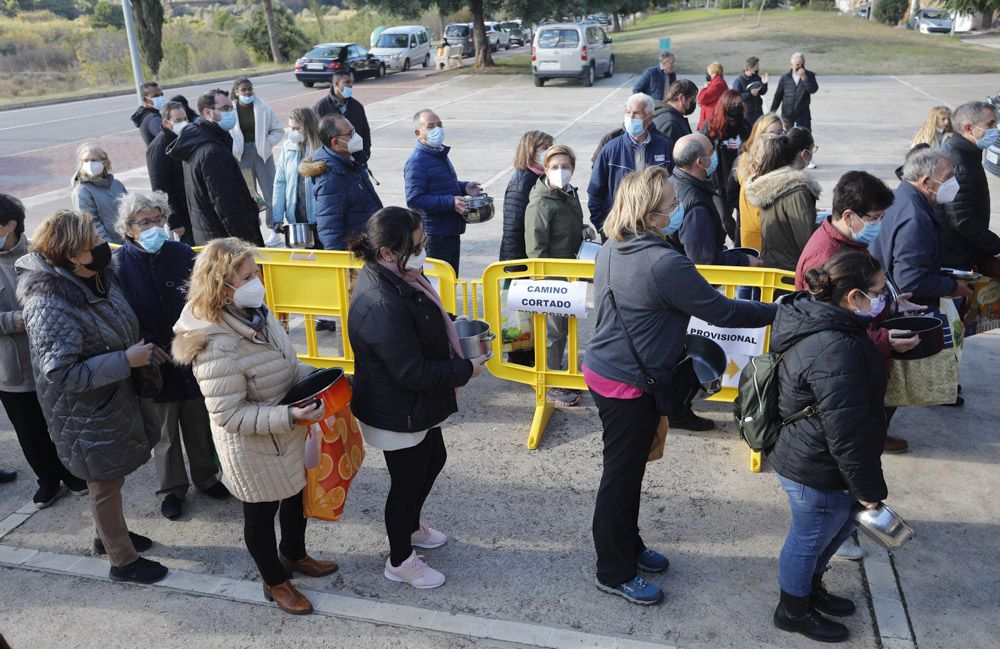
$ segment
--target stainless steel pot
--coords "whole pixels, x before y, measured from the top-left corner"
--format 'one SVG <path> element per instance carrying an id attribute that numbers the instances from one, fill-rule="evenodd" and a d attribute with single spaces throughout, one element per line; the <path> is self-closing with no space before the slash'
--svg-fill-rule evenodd
<path id="1" fill-rule="evenodd" d="M 469 359 L 476 358 L 492 353 L 492 342 L 497 336 L 491 332 L 489 323 L 479 320 L 456 320 L 455 324 L 464 358 Z"/>
<path id="2" fill-rule="evenodd" d="M 466 203 L 468 210 L 466 214 L 462 216 L 466 223 L 472 224 L 485 222 L 491 220 L 494 215 L 494 203 L 493 198 L 489 196 L 484 192 L 478 196 L 472 197 L 466 197 Z"/>
<path id="3" fill-rule="evenodd" d="M 284 225 L 284 235 L 286 247 L 293 248 L 315 248 L 315 241 L 314 225 L 306 223 L 292 223 Z"/>
<path id="4" fill-rule="evenodd" d="M 884 503 L 880 503 L 876 509 L 868 509 L 858 504 L 852 511 L 853 518 L 857 524 L 859 530 L 884 547 L 891 550 L 897 549 L 914 537 L 914 531 L 906 521 Z"/>

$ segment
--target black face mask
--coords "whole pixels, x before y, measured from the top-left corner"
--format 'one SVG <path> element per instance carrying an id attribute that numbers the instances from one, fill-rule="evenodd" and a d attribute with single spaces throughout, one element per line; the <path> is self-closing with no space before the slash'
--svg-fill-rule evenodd
<path id="1" fill-rule="evenodd" d="M 712 80 L 712 76 L 710 74 L 706 73 L 705 78 L 706 82 L 710 82 Z"/>
<path id="2" fill-rule="evenodd" d="M 696 100 L 692 100 L 689 102 L 685 101 L 685 109 L 683 115 L 687 116 L 691 115 L 695 110 L 697 106 Z"/>
<path id="3" fill-rule="evenodd" d="M 92 262 L 83 265 L 87 269 L 98 272 L 104 270 L 110 263 L 112 256 L 110 246 L 106 241 L 91 249 L 92 258 Z"/>

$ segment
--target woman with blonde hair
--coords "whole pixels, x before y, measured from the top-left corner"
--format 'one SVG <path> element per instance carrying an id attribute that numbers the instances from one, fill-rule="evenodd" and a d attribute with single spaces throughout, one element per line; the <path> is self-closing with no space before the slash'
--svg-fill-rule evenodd
<path id="1" fill-rule="evenodd" d="M 911 148 L 921 144 L 926 144 L 934 149 L 940 149 L 953 132 L 951 121 L 951 112 L 948 107 L 943 105 L 932 108 L 927 119 L 914 136 L 911 142 Z"/>
<path id="2" fill-rule="evenodd" d="M 48 216 L 36 229 L 29 253 L 14 263 L 20 275 L 18 295 L 29 340 L 39 401 L 60 460 L 72 475 L 86 481 L 97 535 L 92 545 L 96 554 L 108 554 L 111 580 L 153 584 L 166 576 L 167 567 L 138 555 L 152 546 L 151 539 L 130 532 L 124 517 L 122 490 L 125 477 L 147 462 L 156 439 L 144 423 L 136 386 L 148 379 L 156 345 L 141 340 L 137 319 L 108 267 L 112 251 L 96 230 L 90 215 L 62 209 Z"/>
<path id="3" fill-rule="evenodd" d="M 646 547 L 638 531 L 640 496 L 645 467 L 662 414 L 649 381 L 667 383 L 672 369 L 685 357 L 685 339 L 691 315 L 722 327 L 758 327 L 770 324 L 777 308 L 772 304 L 728 299 L 704 280 L 690 259 L 670 246 L 667 237 L 681 227 L 685 212 L 665 169 L 656 166 L 625 175 L 603 229 L 608 239 L 596 258 L 594 281 L 598 312 L 596 325 L 582 370 L 597 407 L 603 426 L 603 471 L 595 506 L 593 532 L 597 555 L 597 588 L 643 606 L 663 601 L 663 591 L 637 574 L 637 570 L 662 573 L 670 566 L 666 556 Z"/>
<path id="4" fill-rule="evenodd" d="M 723 94 L 728 88 L 723 75 L 724 73 L 722 65 L 717 62 L 712 62 L 707 67 L 706 79 L 707 85 L 698 92 L 698 102 L 701 107 L 699 122 L 696 130 L 700 131 L 705 124 L 709 122 L 714 114 L 716 106 Z"/>
<path id="5" fill-rule="evenodd" d="M 727 196 L 736 195 L 738 208 L 740 235 L 740 245 L 760 250 L 762 245 L 760 219 L 760 210 L 746 199 L 745 187 L 748 181 L 758 173 L 764 151 L 763 143 L 767 135 L 779 135 L 785 131 L 780 117 L 775 113 L 768 113 L 755 122 L 748 140 L 742 144 L 740 156 L 734 164 L 735 173 L 730 174 L 726 190 Z"/>
<path id="6" fill-rule="evenodd" d="M 525 229 L 525 210 L 532 190 L 545 173 L 544 164 L 546 151 L 553 146 L 554 140 L 552 136 L 542 131 L 532 130 L 523 134 L 518 144 L 513 161 L 514 173 L 509 182 L 505 191 L 503 210 L 503 231 L 500 248 L 499 261 L 526 258 Z"/>
<path id="7" fill-rule="evenodd" d="M 72 179 L 73 187 L 71 197 L 73 209 L 79 212 L 90 214 L 97 232 L 103 241 L 118 244 L 123 243 L 123 239 L 116 229 L 117 215 L 117 200 L 127 192 L 124 185 L 113 176 L 111 162 L 105 150 L 93 143 L 88 142 L 80 146 L 77 152 L 78 167 Z"/>
<path id="8" fill-rule="evenodd" d="M 269 224 L 275 232 L 266 244 L 273 246 L 280 245 L 279 233 L 283 231 L 285 224 L 296 223 L 308 223 L 320 248 L 318 235 L 315 230 L 316 216 L 314 205 L 313 178 L 326 172 L 326 164 L 312 161 L 312 154 L 322 147 L 319 132 L 319 118 L 311 108 L 301 107 L 292 110 L 288 117 L 285 140 L 276 167 L 273 195 L 273 222 Z"/>
<path id="9" fill-rule="evenodd" d="M 339 569 L 335 561 L 319 561 L 307 555 L 305 547 L 306 520 L 303 511 L 305 427 L 324 416 L 319 406 L 295 407 L 278 404 L 292 386 L 315 369 L 299 361 L 288 335 L 263 302 L 265 292 L 250 244 L 233 237 L 212 240 L 196 258 L 185 306 L 174 328 L 173 355 L 178 362 L 191 365 L 208 409 L 215 446 L 223 472 L 223 483 L 244 505 L 244 541 L 264 580 L 263 595 L 289 614 L 312 613 L 312 604 L 289 580 L 294 571 L 319 578 Z M 274 514 L 279 514 L 281 544 L 275 543 Z"/>

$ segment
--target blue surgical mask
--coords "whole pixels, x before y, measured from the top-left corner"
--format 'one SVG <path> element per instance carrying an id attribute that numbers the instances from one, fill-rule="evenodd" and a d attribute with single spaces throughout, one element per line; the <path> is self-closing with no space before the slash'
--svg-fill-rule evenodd
<path id="1" fill-rule="evenodd" d="M 247 96 L 239 95 L 239 101 L 245 105 L 249 105 L 253 103 L 255 99 L 255 95 Z"/>
<path id="2" fill-rule="evenodd" d="M 224 130 L 228 131 L 235 127 L 237 122 L 237 113 L 233 110 L 219 113 L 221 116 L 218 125 Z"/>
<path id="3" fill-rule="evenodd" d="M 139 244 L 147 251 L 153 253 L 158 252 L 163 245 L 169 238 L 169 236 L 163 227 L 150 227 L 140 233 L 138 240 Z"/>
<path id="4" fill-rule="evenodd" d="M 623 123 L 624 129 L 631 137 L 637 137 L 643 133 L 644 129 L 644 119 L 630 118 L 626 117 Z"/>
<path id="5" fill-rule="evenodd" d="M 343 96 L 345 100 L 351 98 L 351 97 L 353 93 L 353 88 L 351 87 L 344 87 L 341 91 Z"/>
<path id="6" fill-rule="evenodd" d="M 6 243 L 7 235 L 0 235 L 0 250 L 4 247 Z"/>
<path id="7" fill-rule="evenodd" d="M 707 170 L 707 175 L 710 176 L 714 173 L 717 168 L 718 164 L 718 155 L 716 151 L 713 151 L 710 164 Z"/>
<path id="8" fill-rule="evenodd" d="M 862 221 L 863 223 L 863 227 L 862 231 L 858 233 L 852 232 L 852 237 L 854 240 L 867 246 L 871 245 L 879 235 L 881 227 L 881 221 L 872 223 Z"/>
<path id="9" fill-rule="evenodd" d="M 666 235 L 670 235 L 679 230 L 683 222 L 685 211 L 684 203 L 680 203 L 670 214 L 669 220 L 668 224 L 660 231 Z"/>
<path id="10" fill-rule="evenodd" d="M 165 105 L 167 100 L 165 96 L 161 95 L 160 96 L 154 97 L 152 99 L 153 108 L 159 111 L 162 110 Z"/>
<path id="11" fill-rule="evenodd" d="M 445 138 L 445 133 L 443 127 L 435 127 L 427 131 L 426 138 L 427 144 L 435 148 L 443 146 Z"/>
<path id="12" fill-rule="evenodd" d="M 853 310 L 856 314 L 863 317 L 875 318 L 884 310 L 886 298 L 884 293 L 881 293 L 873 299 L 866 293 L 866 297 L 868 297 L 870 301 L 870 306 L 868 312 L 857 309 Z"/>
<path id="13" fill-rule="evenodd" d="M 983 134 L 981 138 L 977 139 L 976 144 L 981 150 L 985 150 L 1000 140 L 1000 129 L 997 127 L 991 127 L 993 128 L 983 129 Z"/>

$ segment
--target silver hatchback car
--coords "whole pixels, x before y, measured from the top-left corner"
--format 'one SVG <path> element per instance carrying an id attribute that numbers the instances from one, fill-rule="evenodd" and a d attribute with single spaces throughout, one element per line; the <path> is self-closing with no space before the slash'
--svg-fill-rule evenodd
<path id="1" fill-rule="evenodd" d="M 540 26 L 535 35 L 532 48 L 532 69 L 535 85 L 540 87 L 550 78 L 579 78 L 585 87 L 592 86 L 598 73 L 608 77 L 613 76 L 615 63 L 612 39 L 608 37 L 603 27 L 597 23 L 557 23 Z"/>

